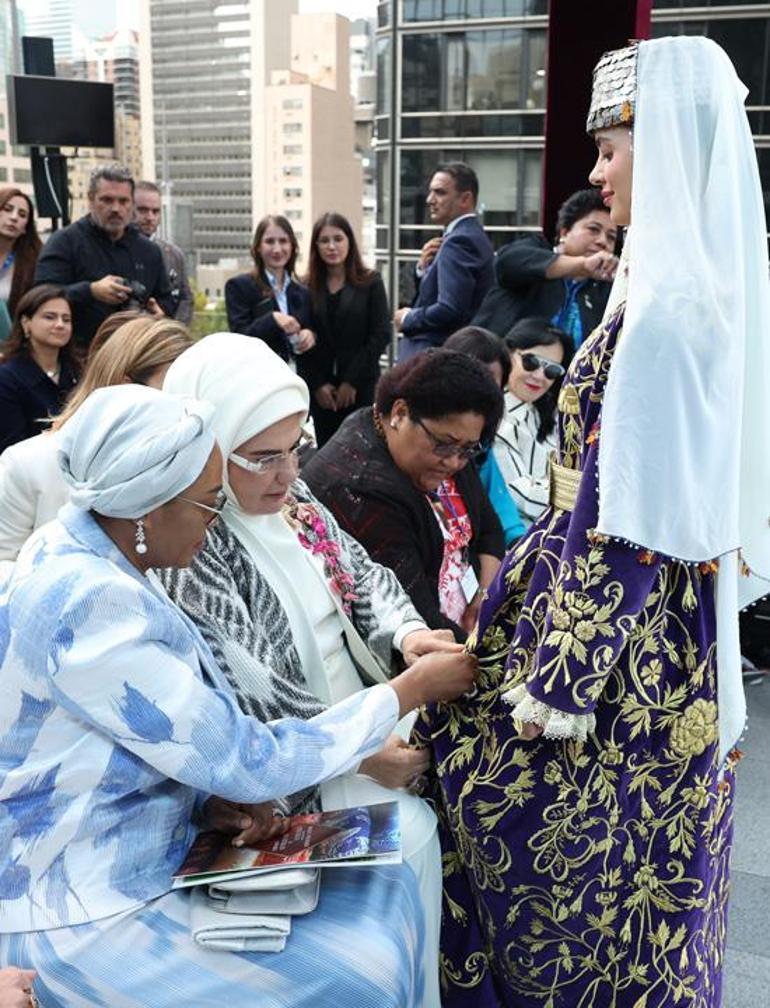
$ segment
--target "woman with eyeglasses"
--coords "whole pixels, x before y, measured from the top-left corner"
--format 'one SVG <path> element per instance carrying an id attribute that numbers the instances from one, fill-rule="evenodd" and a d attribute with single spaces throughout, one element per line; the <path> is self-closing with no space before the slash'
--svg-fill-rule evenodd
<path id="1" fill-rule="evenodd" d="M 23 966 L 22 992 L 52 1008 L 219 1006 L 403 1008 L 422 1005 L 424 985 L 424 921 L 413 870 L 406 864 L 334 869 L 322 877 L 319 904 L 309 913 L 293 916 L 285 944 L 266 952 L 263 938 L 253 934 L 222 940 L 217 952 L 200 939 L 195 918 L 206 893 L 173 887 L 173 879 L 200 830 L 218 830 L 236 847 L 282 835 L 286 831 L 275 811 L 284 797 L 350 771 L 384 746 L 399 719 L 430 699 L 449 699 L 472 687 L 476 663 L 468 654 L 428 655 L 393 680 L 357 692 L 307 718 L 263 721 L 240 710 L 230 682 L 198 630 L 169 600 L 152 569 L 189 564 L 221 510 L 223 460 L 212 430 L 212 404 L 129 383 L 95 390 L 59 431 L 58 459 L 71 501 L 25 545 L 9 579 L 0 587 L 0 683 L 0 963 Z M 234 648 L 243 645 L 248 628 L 239 624 L 234 600 L 218 616 L 233 616 Z M 436 912 L 440 901 L 440 863 L 434 834 L 432 852 L 437 865 Z M 20 1000 L 4 984 L 7 1006 Z M 259 341 L 241 338 L 278 361 Z"/>
<path id="2" fill-rule="evenodd" d="M 493 451 L 509 491 L 517 505 L 521 518 L 527 527 L 540 516 L 547 506 L 549 489 L 548 460 L 556 445 L 556 405 L 562 381 L 573 355 L 572 340 L 565 332 L 541 318 L 527 318 L 516 323 L 505 337 L 505 343 L 510 353 L 511 369 L 505 393 L 505 410 L 494 440 Z"/>
<path id="3" fill-rule="evenodd" d="M 259 342 L 236 334 L 218 333 L 199 341 L 172 364 L 164 383 L 164 390 L 207 400 L 214 405 L 213 429 L 225 460 L 222 480 L 227 498 L 220 522 L 212 524 L 205 544 L 189 569 L 160 572 L 168 593 L 202 631 L 245 711 L 266 720 L 284 716 L 306 719 L 373 683 L 385 682 L 406 663 L 414 667 L 431 660 L 457 661 L 462 648 L 445 633 L 430 631 L 391 572 L 370 559 L 358 543 L 341 531 L 331 513 L 314 498 L 298 475 L 297 457 L 310 396 L 304 382 Z M 434 816 L 425 803 L 403 790 L 427 768 L 426 752 L 406 746 L 411 721 L 390 737 L 384 750 L 362 763 L 359 770 L 291 797 L 293 811 L 322 806 L 326 810 L 385 801 L 399 800 L 404 857 L 416 876 L 425 917 L 426 1008 L 438 1008 L 438 944 L 441 874 Z"/>
<path id="4" fill-rule="evenodd" d="M 331 441 L 312 458 L 302 472 L 312 490 L 330 509 L 342 526 L 365 547 L 373 558 L 393 570 L 428 627 L 449 629 L 460 642 L 472 628 L 483 591 L 493 578 L 505 549 L 501 524 L 484 491 L 472 460 L 492 439 L 502 411 L 502 392 L 485 365 L 453 350 L 424 351 L 386 371 L 377 385 L 374 407 L 357 412 L 345 422 Z"/>
<path id="5" fill-rule="evenodd" d="M 306 281 L 311 293 L 313 325 L 317 335 L 317 345 L 300 359 L 297 368 L 311 390 L 311 411 L 318 446 L 323 446 L 350 413 L 373 402 L 375 384 L 380 373 L 379 358 L 387 346 L 392 331 L 387 296 L 380 274 L 364 266 L 349 220 L 339 213 L 325 213 L 315 222 L 310 243 L 309 268 Z"/>

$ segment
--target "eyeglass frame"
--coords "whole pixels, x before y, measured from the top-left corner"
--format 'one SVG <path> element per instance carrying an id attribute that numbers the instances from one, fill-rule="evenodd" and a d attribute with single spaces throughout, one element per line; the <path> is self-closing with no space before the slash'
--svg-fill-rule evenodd
<path id="1" fill-rule="evenodd" d="M 431 443 L 431 451 L 437 458 L 446 459 L 457 456 L 465 462 L 469 461 L 485 450 L 484 444 L 480 441 L 463 447 L 440 440 L 424 423 L 421 418 L 410 414 L 410 420 L 424 431 Z"/>
<path id="2" fill-rule="evenodd" d="M 306 431 L 302 430 L 298 439 L 294 446 L 287 451 L 273 453 L 253 462 L 232 451 L 228 456 L 228 461 L 231 461 L 242 469 L 253 474 L 263 474 L 272 467 L 280 464 L 275 460 L 281 460 L 294 465 L 301 447 L 312 440 Z"/>
<path id="3" fill-rule="evenodd" d="M 529 350 L 524 350 L 520 348 L 516 348 L 515 353 L 519 355 L 522 367 L 527 373 L 533 373 L 538 370 L 542 370 L 544 375 L 548 380 L 553 381 L 563 378 L 566 373 L 566 369 L 560 364 L 547 358 L 543 358 Z M 525 358 L 529 358 L 537 362 L 535 366 L 529 366 L 525 362 Z M 549 368 L 558 372 L 555 374 L 548 374 Z"/>
<path id="4" fill-rule="evenodd" d="M 192 504 L 199 508 L 208 512 L 216 517 L 220 517 L 227 503 L 227 498 L 224 490 L 219 490 L 216 496 L 216 501 L 221 503 L 221 507 L 213 507 L 182 495 L 177 495 L 176 499 Z"/>

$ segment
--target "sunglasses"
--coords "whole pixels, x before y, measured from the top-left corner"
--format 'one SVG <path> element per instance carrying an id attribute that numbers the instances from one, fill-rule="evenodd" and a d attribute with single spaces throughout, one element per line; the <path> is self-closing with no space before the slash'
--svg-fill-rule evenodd
<path id="1" fill-rule="evenodd" d="M 523 369 L 528 372 L 534 372 L 542 368 L 545 377 L 550 380 L 554 380 L 562 378 L 566 374 L 566 369 L 561 365 L 551 360 L 539 356 L 531 352 L 525 352 L 518 350 L 516 352 L 519 357 Z"/>
<path id="2" fill-rule="evenodd" d="M 409 418 L 424 431 L 431 443 L 431 451 L 436 457 L 444 459 L 456 456 L 465 461 L 472 459 L 482 451 L 484 447 L 479 441 L 464 446 L 440 440 L 419 418 L 413 416 Z"/>

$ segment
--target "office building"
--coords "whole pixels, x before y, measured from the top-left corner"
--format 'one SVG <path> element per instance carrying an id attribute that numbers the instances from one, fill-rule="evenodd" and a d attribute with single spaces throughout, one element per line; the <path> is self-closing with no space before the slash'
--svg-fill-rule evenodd
<path id="1" fill-rule="evenodd" d="M 480 214 L 496 247 L 520 232 L 540 227 L 541 185 L 546 97 L 546 36 L 548 28 L 548 0 L 385 0 L 379 3 L 376 38 L 377 64 L 376 156 L 377 160 L 377 260 L 389 280 L 391 295 L 402 304 L 411 301 L 413 265 L 420 247 L 435 230 L 429 223 L 424 203 L 428 179 L 435 164 L 446 159 L 464 159 L 476 170 L 480 181 Z M 770 3 L 653 0 L 652 35 L 685 33 L 710 35 L 725 48 L 750 91 L 747 106 L 767 202 L 770 187 Z"/>

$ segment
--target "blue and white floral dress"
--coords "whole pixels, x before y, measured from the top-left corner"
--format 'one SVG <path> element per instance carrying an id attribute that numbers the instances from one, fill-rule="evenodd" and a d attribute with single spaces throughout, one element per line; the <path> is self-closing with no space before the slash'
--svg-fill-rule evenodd
<path id="1" fill-rule="evenodd" d="M 266 725 L 242 714 L 205 643 L 187 618 L 125 558 L 90 515 L 69 506 L 28 541 L 0 595 L 0 964 L 36 968 L 35 992 L 44 1006 L 227 1006 L 399 1008 L 420 1003 L 422 918 L 413 875 L 407 866 L 326 872 L 317 910 L 295 920 L 283 953 L 213 952 L 200 947 L 191 940 L 188 892 L 170 891 L 171 877 L 194 838 L 193 813 L 211 793 L 237 802 L 259 802 L 297 791 L 350 768 L 382 746 L 398 718 L 396 694 L 385 684 L 363 691 L 309 721 L 287 720 Z"/>

